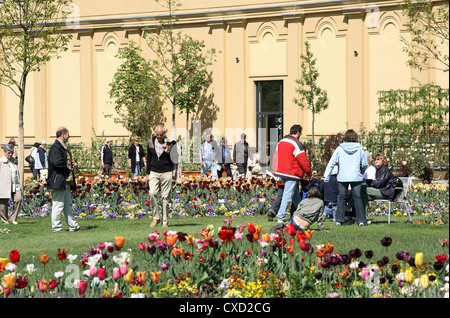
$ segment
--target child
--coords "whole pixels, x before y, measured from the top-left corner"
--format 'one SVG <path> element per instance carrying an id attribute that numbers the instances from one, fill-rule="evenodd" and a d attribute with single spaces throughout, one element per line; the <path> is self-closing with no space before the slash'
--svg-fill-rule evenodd
<path id="1" fill-rule="evenodd" d="M 313 185 L 308 192 L 307 198 L 301 201 L 289 223 L 293 224 L 298 231 L 303 231 L 308 229 L 312 223 L 318 222 L 317 223 L 320 231 L 325 231 L 323 224 L 325 218 L 324 213 L 324 203 L 319 188 Z"/>

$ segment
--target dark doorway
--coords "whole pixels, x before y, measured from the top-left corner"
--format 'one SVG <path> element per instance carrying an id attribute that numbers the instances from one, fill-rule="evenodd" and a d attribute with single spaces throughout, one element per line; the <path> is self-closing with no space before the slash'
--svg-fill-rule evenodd
<path id="1" fill-rule="evenodd" d="M 283 138 L 283 82 L 281 79 L 276 81 L 261 81 L 255 82 L 256 86 L 256 107 L 257 129 L 257 142 L 258 148 L 261 158 L 261 166 L 266 167 L 270 170 L 271 160 L 277 144 Z"/>

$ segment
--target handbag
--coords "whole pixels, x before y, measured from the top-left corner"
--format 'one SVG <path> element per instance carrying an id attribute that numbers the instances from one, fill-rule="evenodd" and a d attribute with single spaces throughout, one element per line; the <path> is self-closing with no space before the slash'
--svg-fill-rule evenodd
<path id="1" fill-rule="evenodd" d="M 30 165 L 34 165 L 35 163 L 35 159 L 30 155 L 29 155 L 25 158 L 25 162 L 26 160 Z"/>

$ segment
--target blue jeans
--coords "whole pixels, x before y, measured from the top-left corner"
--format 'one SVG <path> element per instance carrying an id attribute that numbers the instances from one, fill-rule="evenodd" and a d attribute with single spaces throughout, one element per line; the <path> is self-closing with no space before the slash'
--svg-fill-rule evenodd
<path id="1" fill-rule="evenodd" d="M 216 166 L 214 162 L 213 161 L 209 161 L 203 160 L 203 164 L 201 168 L 201 173 L 200 177 L 202 178 L 205 174 L 206 175 L 208 170 L 211 170 L 211 175 L 212 177 L 217 179 L 218 178 Z"/>
<path id="2" fill-rule="evenodd" d="M 135 166 L 134 177 L 138 177 L 140 174 L 141 169 L 140 165 L 140 161 L 137 161 Z"/>
<path id="3" fill-rule="evenodd" d="M 292 202 L 295 207 L 297 207 L 301 200 L 299 189 L 298 181 L 288 180 L 284 180 L 280 178 L 279 182 L 284 182 L 284 187 L 283 196 L 281 201 L 280 208 L 277 215 L 278 217 L 278 223 L 285 223 L 285 217 L 287 208 L 291 202 Z"/>
<path id="4" fill-rule="evenodd" d="M 339 195 L 338 198 L 338 203 L 336 211 L 336 222 L 344 223 L 345 219 L 345 214 L 347 199 L 346 201 L 349 184 L 351 187 L 352 195 L 354 202 L 356 213 L 356 219 L 357 223 L 366 223 L 367 221 L 366 215 L 361 194 L 362 181 L 358 182 L 338 182 Z"/>
<path id="5" fill-rule="evenodd" d="M 305 231 L 309 228 L 305 228 L 297 224 L 297 223 L 294 218 L 295 217 L 292 217 L 289 223 L 290 224 L 294 225 L 295 229 L 298 231 Z"/>

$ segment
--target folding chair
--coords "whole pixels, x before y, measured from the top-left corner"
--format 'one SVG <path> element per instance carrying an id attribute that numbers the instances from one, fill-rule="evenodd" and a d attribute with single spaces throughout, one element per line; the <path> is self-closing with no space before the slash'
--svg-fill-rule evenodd
<path id="1" fill-rule="evenodd" d="M 377 199 L 372 201 L 379 203 L 380 202 L 388 202 L 389 206 L 388 217 L 388 224 L 390 224 L 391 206 L 392 203 L 403 203 L 405 210 L 408 215 L 411 222 L 412 222 L 412 219 L 409 210 L 407 196 L 409 189 L 410 186 L 412 182 L 412 176 L 408 177 L 399 177 L 403 184 L 403 187 L 398 187 L 394 188 L 397 189 L 401 190 L 401 192 L 393 201 L 384 199 Z"/>

